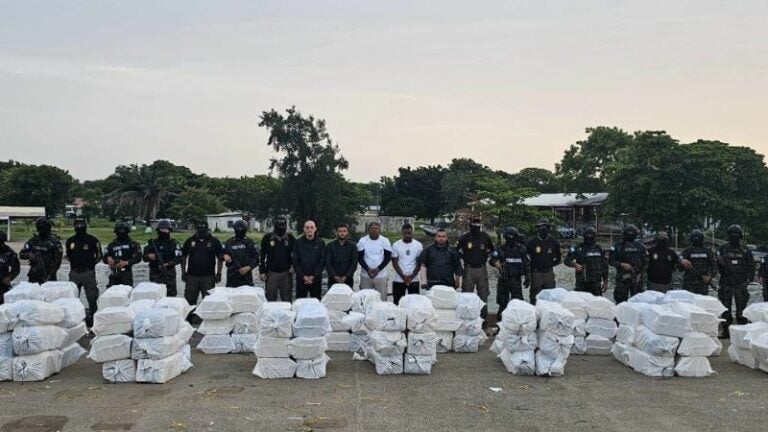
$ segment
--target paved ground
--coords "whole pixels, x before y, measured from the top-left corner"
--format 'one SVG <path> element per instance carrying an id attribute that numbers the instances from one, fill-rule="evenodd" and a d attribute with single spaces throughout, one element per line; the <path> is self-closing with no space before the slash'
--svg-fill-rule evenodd
<path id="1" fill-rule="evenodd" d="M 718 374 L 704 379 L 657 379 L 641 376 L 609 357 L 575 356 L 569 360 L 564 378 L 515 377 L 509 374 L 486 348 L 478 354 L 441 354 L 431 376 L 377 376 L 369 362 L 353 361 L 348 353 L 332 353 L 326 378 L 319 380 L 260 380 L 251 374 L 256 358 L 248 355 L 209 355 L 193 352 L 194 369 L 165 385 L 139 384 L 103 384 L 100 366 L 87 359 L 42 383 L 0 383 L 0 431 L 82 431 L 91 430 L 288 431 L 317 430 L 364 431 L 479 430 L 506 431 L 523 426 L 528 430 L 715 431 L 764 431 L 768 414 L 768 374 L 730 363 L 725 355 L 711 361 Z M 488 387 L 500 387 L 503 391 L 493 392 Z"/>

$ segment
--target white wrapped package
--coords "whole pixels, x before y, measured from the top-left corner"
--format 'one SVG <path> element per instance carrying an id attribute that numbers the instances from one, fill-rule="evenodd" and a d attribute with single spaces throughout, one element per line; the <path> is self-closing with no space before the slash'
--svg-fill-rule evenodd
<path id="1" fill-rule="evenodd" d="M 435 285 L 427 291 L 426 295 L 432 302 L 435 309 L 456 309 L 458 294 L 455 288 L 442 285 Z"/>
<path id="2" fill-rule="evenodd" d="M 458 335 L 473 336 L 479 336 L 486 333 L 483 328 L 484 321 L 481 317 L 473 320 L 461 320 L 460 326 L 456 329 L 455 333 Z"/>
<path id="3" fill-rule="evenodd" d="M 326 335 L 327 351 L 350 352 L 351 348 L 351 339 L 352 335 L 348 332 L 333 332 Z"/>
<path id="4" fill-rule="evenodd" d="M 674 374 L 675 360 L 674 356 L 655 356 L 633 346 L 627 348 L 626 353 L 628 360 L 628 365 L 637 372 L 647 376 L 662 377 L 672 377 Z"/>
<path id="5" fill-rule="evenodd" d="M 675 337 L 662 335 L 655 333 L 646 327 L 641 325 L 635 329 L 633 345 L 639 349 L 653 356 L 664 357 L 674 357 L 681 340 Z"/>
<path id="6" fill-rule="evenodd" d="M 570 350 L 570 354 L 575 355 L 583 355 L 587 353 L 586 337 L 574 336 L 574 342 Z"/>
<path id="7" fill-rule="evenodd" d="M 0 358 L 9 358 L 14 356 L 13 347 L 13 341 L 12 332 L 7 332 L 3 333 L 0 333 Z"/>
<path id="8" fill-rule="evenodd" d="M 52 302 L 64 311 L 64 317 L 60 325 L 67 328 L 76 326 L 84 322 L 86 314 L 84 305 L 78 298 L 62 298 Z"/>
<path id="9" fill-rule="evenodd" d="M 346 332 L 350 331 L 350 321 L 346 320 L 347 314 L 346 312 L 329 310 L 328 312 L 330 325 L 333 332 Z"/>
<path id="10" fill-rule="evenodd" d="M 665 296 L 665 294 L 657 291 L 643 291 L 630 298 L 628 301 L 634 303 L 639 303 L 654 304 L 658 305 L 662 304 Z"/>
<path id="11" fill-rule="evenodd" d="M 295 337 L 322 338 L 326 335 L 331 332 L 330 322 L 327 308 L 319 302 L 314 303 L 308 303 L 301 307 L 297 311 L 295 320 L 293 324 L 293 333 Z"/>
<path id="12" fill-rule="evenodd" d="M 616 306 L 616 317 L 619 323 L 628 325 L 634 327 L 641 324 L 641 313 L 649 306 L 647 303 L 633 302 L 623 302 Z"/>
<path id="13" fill-rule="evenodd" d="M 233 313 L 242 313 L 247 312 L 256 313 L 260 313 L 263 308 L 263 305 L 267 302 L 264 289 L 260 287 L 244 286 L 234 288 L 228 288 L 228 294 Z"/>
<path id="14" fill-rule="evenodd" d="M 234 310 L 227 295 L 220 293 L 205 296 L 194 312 L 203 320 L 219 320 L 229 318 L 232 314 Z"/>
<path id="15" fill-rule="evenodd" d="M 691 326 L 692 331 L 706 334 L 714 337 L 718 336 L 720 320 L 718 317 L 691 303 L 676 302 L 668 303 L 668 307 L 674 312 L 688 320 Z"/>
<path id="16" fill-rule="evenodd" d="M 627 366 L 630 366 L 629 362 L 629 358 L 628 351 L 630 345 L 625 344 L 620 342 L 617 342 L 612 345 L 611 351 L 615 359 Z"/>
<path id="17" fill-rule="evenodd" d="M 677 350 L 678 355 L 690 357 L 699 357 L 718 356 L 722 349 L 722 343 L 715 337 L 710 336 L 706 334 L 698 332 L 691 332 L 684 336 Z"/>
<path id="18" fill-rule="evenodd" d="M 292 311 L 297 312 L 303 307 L 309 305 L 315 305 L 322 304 L 319 300 L 313 297 L 309 297 L 305 298 L 298 298 L 292 303 L 291 308 Z"/>
<path id="19" fill-rule="evenodd" d="M 719 318 L 727 309 L 716 297 L 705 295 L 700 295 L 696 294 L 695 297 L 694 304 Z"/>
<path id="20" fill-rule="evenodd" d="M 126 360 L 119 360 L 107 362 L 102 365 L 102 375 L 104 380 L 110 383 L 121 383 L 134 382 L 136 379 L 136 361 L 128 359 Z"/>
<path id="21" fill-rule="evenodd" d="M 289 338 L 293 335 L 292 328 L 292 318 L 288 311 L 279 307 L 269 307 L 271 304 L 266 304 L 263 310 L 259 325 L 259 334 L 262 336 L 272 337 Z"/>
<path id="22" fill-rule="evenodd" d="M 567 357 L 574 342 L 574 336 L 570 335 L 566 336 L 562 336 L 557 334 L 540 329 L 537 331 L 538 349 L 546 354 L 549 358 L 560 357 Z"/>
<path id="23" fill-rule="evenodd" d="M 91 342 L 91 349 L 87 357 L 97 363 L 102 363 L 117 360 L 127 359 L 131 357 L 131 352 L 132 338 L 128 336 L 119 334 L 94 337 Z"/>
<path id="24" fill-rule="evenodd" d="M 586 320 L 577 318 L 574 321 L 573 335 L 579 337 L 586 337 L 587 333 L 586 328 Z"/>
<path id="25" fill-rule="evenodd" d="M 361 354 L 365 353 L 368 349 L 369 344 L 370 340 L 368 334 L 358 334 L 352 333 L 350 336 L 350 342 L 349 351 L 352 352 Z"/>
<path id="26" fill-rule="evenodd" d="M 254 375 L 263 379 L 270 379 L 291 378 L 295 376 L 298 364 L 289 358 L 259 358 L 253 372 Z"/>
<path id="27" fill-rule="evenodd" d="M 42 284 L 41 287 L 41 300 L 48 302 L 53 302 L 59 299 L 78 299 L 78 291 L 77 286 L 74 282 L 66 281 L 50 281 Z"/>
<path id="28" fill-rule="evenodd" d="M 406 353 L 404 357 L 403 366 L 403 373 L 406 374 L 427 375 L 431 374 L 432 364 L 432 355 L 419 355 L 408 353 Z"/>
<path id="29" fill-rule="evenodd" d="M 200 341 L 196 348 L 205 354 L 224 354 L 232 352 L 234 349 L 234 345 L 229 334 L 212 334 L 210 335 L 205 335 Z"/>
<path id="30" fill-rule="evenodd" d="M 540 376 L 562 376 L 564 373 L 564 369 L 567 361 L 567 357 L 550 357 L 543 351 L 539 350 L 535 352 L 536 368 L 536 374 Z"/>
<path id="31" fill-rule="evenodd" d="M 758 336 L 765 333 L 768 333 L 768 323 L 760 322 L 756 322 L 744 325 L 733 325 L 729 326 L 729 329 L 731 344 L 743 349 L 749 349 L 751 345 L 751 341 Z"/>
<path id="32" fill-rule="evenodd" d="M 457 293 L 456 310 L 457 317 L 462 320 L 473 320 L 480 317 L 482 309 L 485 305 L 485 304 L 476 293 L 461 292 L 463 293 Z"/>
<path id="33" fill-rule="evenodd" d="M 495 339 L 501 342 L 502 348 L 511 352 L 524 351 L 534 351 L 538 346 L 538 335 L 535 333 L 521 335 L 509 333 L 507 329 L 501 328 Z"/>
<path id="34" fill-rule="evenodd" d="M 684 290 L 670 290 L 665 293 L 661 304 L 669 304 L 677 302 L 690 304 L 693 305 L 695 304 L 696 295 L 688 291 Z"/>
<path id="35" fill-rule="evenodd" d="M 88 333 L 87 328 L 85 322 L 81 321 L 78 325 L 68 328 L 63 328 L 67 335 L 63 342 L 62 341 L 62 346 L 67 346 L 77 342 L 84 336 Z"/>
<path id="36" fill-rule="evenodd" d="M 610 355 L 613 343 L 608 339 L 602 336 L 595 334 L 591 334 L 586 337 L 585 342 L 586 345 L 585 354 L 590 355 Z"/>
<path id="37" fill-rule="evenodd" d="M 479 352 L 480 346 L 487 340 L 487 336 L 483 334 L 476 336 L 472 336 L 455 334 L 453 341 L 453 351 L 459 353 L 474 353 Z"/>
<path id="38" fill-rule="evenodd" d="M 768 333 L 764 333 L 752 339 L 750 348 L 757 362 L 761 364 L 768 363 Z"/>
<path id="39" fill-rule="evenodd" d="M 642 324 L 656 334 L 676 337 L 680 338 L 692 331 L 689 321 L 685 318 L 675 313 L 666 307 L 658 305 L 652 305 L 641 312 L 641 320 Z"/>
<path id="40" fill-rule="evenodd" d="M 369 339 L 370 347 L 379 354 L 386 357 L 397 356 L 402 356 L 407 346 L 407 341 L 404 333 L 398 332 L 372 331 L 369 335 Z"/>
<path id="41" fill-rule="evenodd" d="M 42 300 L 42 291 L 40 285 L 36 283 L 21 282 L 4 294 L 4 303 L 7 304 L 14 303 L 21 300 Z"/>
<path id="42" fill-rule="evenodd" d="M 562 304 L 561 305 L 565 308 L 571 311 L 577 319 L 581 319 L 585 320 L 589 317 L 588 312 L 588 302 L 591 301 L 594 296 L 588 293 L 583 293 L 567 291 L 555 302 Z"/>
<path id="43" fill-rule="evenodd" d="M 115 285 L 108 288 L 98 297 L 97 304 L 99 310 L 111 307 L 124 307 L 130 305 L 130 294 L 132 290 L 132 287 L 125 285 Z"/>
<path id="44" fill-rule="evenodd" d="M 62 348 L 62 369 L 69 367 L 77 363 L 83 355 L 87 354 L 87 351 L 77 343 L 75 343 Z"/>
<path id="45" fill-rule="evenodd" d="M 127 333 L 131 332 L 133 328 L 133 314 L 131 309 L 127 307 L 108 307 L 103 309 L 99 309 L 93 316 L 93 324 L 92 331 L 98 336 Z"/>
<path id="46" fill-rule="evenodd" d="M 290 339 L 282 337 L 271 337 L 261 335 L 255 345 L 254 353 L 259 359 L 264 358 L 280 358 L 289 357 L 289 347 Z"/>
<path id="47" fill-rule="evenodd" d="M 544 331 L 564 336 L 572 335 L 574 325 L 573 322 L 575 318 L 571 312 L 561 306 L 557 303 L 545 301 L 541 301 L 536 303 L 536 307 L 539 317 L 539 323 L 538 328 Z"/>
<path id="48" fill-rule="evenodd" d="M 131 302 L 127 307 L 131 309 L 134 316 L 135 317 L 138 313 L 148 309 L 152 309 L 156 303 L 156 301 L 151 299 L 139 299 Z"/>
<path id="49" fill-rule="evenodd" d="M 13 371 L 14 357 L 0 357 L 0 382 L 7 381 L 13 381 Z"/>
<path id="50" fill-rule="evenodd" d="M 232 353 L 255 353 L 255 346 L 258 341 L 259 337 L 257 334 L 249 333 L 245 333 L 243 334 L 233 334 L 230 336 L 233 346 Z"/>
<path id="51" fill-rule="evenodd" d="M 165 284 L 161 284 L 150 282 L 140 282 L 131 292 L 130 298 L 132 302 L 143 299 L 152 300 L 156 301 L 166 297 L 167 295 L 167 290 Z"/>
<path id="52" fill-rule="evenodd" d="M 569 292 L 567 289 L 560 287 L 555 287 L 541 290 L 536 297 L 537 302 L 540 300 L 560 303 Z"/>
<path id="53" fill-rule="evenodd" d="M 515 375 L 530 376 L 535 375 L 536 371 L 535 353 L 533 350 L 527 351 L 522 351 L 510 352 L 506 350 L 502 350 L 498 355 L 508 372 Z"/>
<path id="54" fill-rule="evenodd" d="M 406 352 L 413 355 L 429 355 L 430 357 L 436 352 L 438 339 L 436 333 L 409 333 L 407 339 L 407 345 Z"/>
<path id="55" fill-rule="evenodd" d="M 189 342 L 195 331 L 194 327 L 190 326 L 192 325 L 185 321 L 181 325 L 179 331 L 176 336 L 186 343 Z"/>
<path id="56" fill-rule="evenodd" d="M 34 327 L 16 327 L 13 331 L 12 335 L 13 345 L 13 350 L 16 355 L 27 355 L 36 354 L 45 351 L 59 349 L 67 337 L 67 333 L 62 328 L 55 326 L 36 326 Z"/>
<path id="57" fill-rule="evenodd" d="M 674 369 L 675 373 L 679 376 L 688 377 L 706 377 L 715 374 L 715 371 L 711 368 L 709 360 L 705 357 L 681 357 L 677 362 Z"/>
<path id="58" fill-rule="evenodd" d="M 165 297 L 161 299 L 156 301 L 153 307 L 160 309 L 171 309 L 176 311 L 182 319 L 186 319 L 190 313 L 194 310 L 194 307 L 189 305 L 185 298 L 179 297 Z"/>
<path id="59" fill-rule="evenodd" d="M 518 334 L 530 334 L 536 331 L 537 325 L 537 311 L 534 306 L 526 302 L 516 299 L 512 299 L 502 313 L 502 321 L 499 327 L 507 330 L 511 333 Z"/>
<path id="60" fill-rule="evenodd" d="M 136 381 L 150 383 L 164 383 L 180 375 L 190 369 L 192 366 L 191 362 L 186 358 L 182 352 L 178 352 L 170 356 L 162 359 L 146 359 L 138 360 L 136 374 Z"/>
<path id="61" fill-rule="evenodd" d="M 203 320 L 199 327 L 198 326 L 197 332 L 204 335 L 223 335 L 231 333 L 233 331 L 234 323 L 232 316 L 224 319 L 210 320 Z"/>
<path id="62" fill-rule="evenodd" d="M 438 339 L 437 344 L 437 353 L 444 353 L 452 351 L 454 334 L 451 332 L 445 332 L 437 331 L 435 333 Z"/>
<path id="63" fill-rule="evenodd" d="M 257 334 L 258 332 L 260 317 L 255 313 L 246 312 L 242 313 L 238 313 L 231 316 L 232 324 L 232 333 L 237 334 Z"/>
<path id="64" fill-rule="evenodd" d="M 352 311 L 362 313 L 366 313 L 368 306 L 374 303 L 381 302 L 381 294 L 377 290 L 369 289 L 363 289 L 353 293 L 352 298 Z"/>
<path id="65" fill-rule="evenodd" d="M 614 320 L 616 315 L 616 305 L 607 298 L 600 296 L 593 296 L 587 303 L 587 311 L 589 318 L 593 318 L 609 320 Z"/>
<path id="66" fill-rule="evenodd" d="M 135 338 L 153 338 L 171 336 L 177 334 L 181 326 L 181 318 L 175 310 L 167 309 L 145 309 L 136 314 L 133 320 L 133 332 Z"/>
<path id="67" fill-rule="evenodd" d="M 406 323 L 407 317 L 405 309 L 388 302 L 381 302 L 370 305 L 366 314 L 366 326 L 372 330 L 396 332 L 406 330 Z"/>
<path id="68" fill-rule="evenodd" d="M 590 317 L 586 323 L 585 331 L 589 334 L 598 335 L 606 339 L 613 339 L 616 335 L 618 328 L 616 322 L 612 319 L 592 318 Z"/>
<path id="69" fill-rule="evenodd" d="M 768 323 L 768 302 L 760 302 L 758 303 L 754 303 L 748 306 L 744 309 L 743 316 L 753 322 L 764 322 Z"/>
<path id="70" fill-rule="evenodd" d="M 436 321 L 435 322 L 435 332 L 454 332 L 460 327 L 462 323 L 456 315 L 456 311 L 452 309 L 436 309 L 435 312 Z"/>
<path id="71" fill-rule="evenodd" d="M 298 337 L 291 340 L 288 345 L 288 352 L 291 357 L 297 360 L 308 360 L 315 359 L 322 356 L 325 352 L 327 348 L 327 343 L 325 337 Z"/>
<path id="72" fill-rule="evenodd" d="M 325 377 L 327 364 L 330 359 L 327 355 L 323 354 L 313 359 L 301 359 L 296 361 L 296 377 L 304 379 L 319 379 Z"/>
<path id="73" fill-rule="evenodd" d="M 353 299 L 352 301 L 353 293 L 352 288 L 345 284 L 336 283 L 332 285 L 328 290 L 322 300 L 322 302 L 329 311 L 335 311 L 346 312 L 352 309 Z"/>
<path id="74" fill-rule="evenodd" d="M 407 321 L 407 329 L 413 332 L 424 333 L 430 333 L 435 331 L 435 326 L 437 318 L 431 301 L 428 297 L 421 295 L 414 295 L 410 294 L 401 298 L 398 305 L 406 311 Z"/>
<path id="75" fill-rule="evenodd" d="M 634 342 L 635 327 L 629 325 L 623 324 L 619 324 L 616 336 L 616 341 L 628 345 L 632 345 Z"/>
<path id="76" fill-rule="evenodd" d="M 61 371 L 63 353 L 58 350 L 49 350 L 37 354 L 15 357 L 13 361 L 13 377 L 14 381 L 41 381 Z"/>
<path id="77" fill-rule="evenodd" d="M 39 300 L 22 300 L 12 303 L 0 305 L 0 330 L 5 331 L 13 330 L 15 327 L 28 326 L 53 325 L 60 325 L 64 319 L 64 312 L 62 308 L 56 304 L 44 302 Z"/>
<path id="78" fill-rule="evenodd" d="M 734 345 L 730 345 L 727 351 L 729 355 L 731 361 L 745 366 L 754 369 L 758 368 L 758 363 L 750 349 L 741 348 Z"/>
<path id="79" fill-rule="evenodd" d="M 134 339 L 132 346 L 131 358 L 135 360 L 146 359 L 159 359 L 167 357 L 180 350 L 187 342 L 176 335 L 172 336 L 152 338 Z"/>
<path id="80" fill-rule="evenodd" d="M 358 334 L 368 334 L 369 330 L 365 325 L 365 314 L 358 312 L 349 312 L 344 319 L 345 323 L 345 326 L 348 326 L 350 332 Z"/>
<path id="81" fill-rule="evenodd" d="M 374 363 L 375 367 L 376 373 L 380 375 L 390 375 L 403 374 L 404 370 L 404 355 L 384 356 L 378 353 L 374 352 L 372 354 L 372 358 L 368 358 Z"/>

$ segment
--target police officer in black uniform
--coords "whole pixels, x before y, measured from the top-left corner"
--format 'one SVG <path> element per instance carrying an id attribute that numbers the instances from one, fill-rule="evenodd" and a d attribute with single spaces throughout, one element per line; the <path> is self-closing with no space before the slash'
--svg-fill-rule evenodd
<path id="1" fill-rule="evenodd" d="M 530 263 L 527 253 L 526 245 L 520 241 L 519 231 L 515 227 L 509 226 L 504 228 L 504 244 L 493 251 L 488 263 L 498 269 L 500 274 L 497 286 L 497 303 L 499 307 L 497 315 L 497 322 L 501 321 L 503 312 L 511 299 L 524 300 L 523 293 L 523 286 L 530 287 Z"/>
<path id="2" fill-rule="evenodd" d="M 73 223 L 75 234 L 65 241 L 65 253 L 70 265 L 69 280 L 78 286 L 78 291 L 84 289 L 89 308 L 86 318 L 86 326 L 92 327 L 93 316 L 97 310 L 97 301 L 99 294 L 95 273 L 95 266 L 102 258 L 102 247 L 97 238 L 87 233 L 87 224 L 85 218 L 77 217 Z"/>
<path id="3" fill-rule="evenodd" d="M 717 275 L 718 271 L 716 263 L 715 254 L 710 248 L 705 247 L 704 242 L 704 233 L 698 229 L 694 229 L 689 238 L 689 246 L 682 251 L 680 258 L 680 266 L 684 272 L 682 284 L 683 289 L 695 293 L 705 295 L 709 295 L 709 287 L 713 278 Z"/>
<path id="4" fill-rule="evenodd" d="M 283 216 L 276 216 L 273 222 L 274 231 L 265 235 L 262 239 L 260 251 L 260 260 L 259 277 L 265 284 L 265 293 L 268 301 L 284 301 L 291 302 L 292 298 L 293 284 L 292 254 L 296 238 L 287 230 L 288 226 L 287 218 Z"/>
<path id="5" fill-rule="evenodd" d="M 642 279 L 647 270 L 648 262 L 647 252 L 641 240 L 637 238 L 639 234 L 638 230 L 635 226 L 630 224 L 625 227 L 622 233 L 623 240 L 612 246 L 609 258 L 610 265 L 616 268 L 616 285 L 614 291 L 614 299 L 617 304 L 624 301 L 640 292 L 644 291 L 643 281 Z"/>
<path id="6" fill-rule="evenodd" d="M 12 281 L 20 274 L 20 264 L 18 256 L 15 251 L 5 244 L 7 240 L 7 235 L 5 231 L 0 231 L 0 304 L 4 304 L 4 294 L 10 290 Z"/>
<path id="7" fill-rule="evenodd" d="M 57 281 L 57 272 L 61 265 L 63 254 L 61 240 L 51 232 L 52 226 L 51 222 L 47 218 L 43 217 L 36 220 L 36 227 L 37 233 L 24 244 L 19 257 L 29 261 L 30 267 L 28 274 L 28 278 L 29 282 L 43 283 L 49 281 Z"/>
<path id="8" fill-rule="evenodd" d="M 177 297 L 177 289 L 176 266 L 180 264 L 182 253 L 181 248 L 178 242 L 170 237 L 173 227 L 169 220 L 165 219 L 159 221 L 156 228 L 157 238 L 150 240 L 143 250 L 143 260 L 149 264 L 149 280 L 153 282 L 166 285 L 167 293 L 168 297 Z"/>
<path id="9" fill-rule="evenodd" d="M 719 299 L 728 310 L 723 315 L 724 319 L 722 337 L 729 337 L 728 328 L 733 322 L 731 309 L 735 299 L 736 313 L 736 324 L 747 324 L 748 320 L 743 315 L 743 311 L 746 307 L 749 300 L 749 294 L 746 287 L 754 280 L 755 268 L 754 260 L 751 253 L 741 243 L 743 232 L 741 226 L 733 224 L 727 230 L 727 243 L 720 247 L 717 252 L 717 262 L 720 274 L 720 280 Z"/>
<path id="10" fill-rule="evenodd" d="M 664 292 L 668 291 L 671 285 L 673 272 L 675 271 L 678 265 L 679 258 L 676 252 L 669 247 L 669 239 L 668 234 L 664 231 L 659 231 L 655 237 L 655 245 L 648 250 L 647 289 L 655 291 Z"/>
<path id="11" fill-rule="evenodd" d="M 608 289 L 608 261 L 605 253 L 600 245 L 596 243 L 597 232 L 594 227 L 586 227 L 583 233 L 583 242 L 582 242 L 571 247 L 564 261 L 564 264 L 575 269 L 576 282 L 575 291 L 581 291 L 588 292 L 596 296 L 601 296 Z"/>
<path id="12" fill-rule="evenodd" d="M 553 288 L 556 286 L 556 282 L 553 268 L 561 263 L 562 257 L 559 242 L 550 236 L 550 231 L 552 226 L 548 219 L 542 218 L 536 224 L 537 235 L 527 243 L 527 249 L 531 262 L 531 272 L 530 303 L 536 304 L 536 297 L 541 290 Z"/>
<path id="13" fill-rule="evenodd" d="M 470 231 L 462 235 L 459 239 L 457 245 L 457 250 L 464 265 L 464 272 L 462 282 L 462 292 L 473 292 L 476 290 L 478 295 L 484 303 L 487 303 L 489 294 L 489 279 L 486 265 L 490 255 L 494 249 L 494 245 L 492 240 L 489 235 L 481 230 L 482 225 L 480 218 L 473 218 L 470 222 Z M 481 315 L 485 323 L 487 316 L 487 305 L 482 308 Z"/>
<path id="14" fill-rule="evenodd" d="M 109 266 L 111 271 L 109 277 L 108 286 L 119 285 L 124 285 L 133 286 L 133 280 L 132 267 L 141 261 L 142 253 L 140 245 L 130 238 L 130 228 L 128 224 L 124 222 L 118 222 L 114 229 L 116 238 L 107 245 L 102 261 Z"/>
<path id="15" fill-rule="evenodd" d="M 221 282 L 221 274 L 223 263 L 221 256 L 223 250 L 221 242 L 210 233 L 207 221 L 198 221 L 195 225 L 196 233 L 185 241 L 182 247 L 182 278 L 185 283 L 185 297 L 190 305 L 196 305 L 199 297 L 205 297 L 217 282 Z"/>
<path id="16" fill-rule="evenodd" d="M 233 223 L 234 236 L 225 241 L 224 246 L 223 258 L 227 268 L 227 276 L 226 287 L 254 286 L 253 271 L 259 265 L 259 252 L 254 241 L 247 236 L 248 225 L 245 220 L 239 220 Z"/>

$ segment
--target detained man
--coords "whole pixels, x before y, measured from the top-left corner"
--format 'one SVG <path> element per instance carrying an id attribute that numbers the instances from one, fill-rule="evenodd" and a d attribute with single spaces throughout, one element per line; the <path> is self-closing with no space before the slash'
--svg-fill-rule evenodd
<path id="1" fill-rule="evenodd" d="M 422 288 L 428 289 L 436 285 L 443 285 L 452 287 L 456 289 L 461 286 L 462 267 L 460 258 L 456 249 L 448 244 L 448 237 L 447 233 L 444 229 L 440 229 L 435 234 L 434 243 L 425 248 L 421 254 L 418 262 L 420 267 L 426 271 L 426 284 L 422 284 Z"/>
<path id="2" fill-rule="evenodd" d="M 345 284 L 352 288 L 354 277 L 358 264 L 358 254 L 356 245 L 349 238 L 349 227 L 345 224 L 339 224 L 336 228 L 336 239 L 329 243 L 326 248 L 325 261 L 326 271 L 328 275 L 328 285 L 329 287 L 335 284 Z"/>
<path id="3" fill-rule="evenodd" d="M 325 244 L 317 235 L 317 228 L 316 223 L 312 220 L 307 220 L 303 226 L 303 235 L 296 240 L 293 250 L 293 265 L 296 275 L 296 298 L 304 298 L 310 296 L 321 300 L 321 282 L 322 274 L 325 263 L 324 255 L 325 253 Z"/>
<path id="4" fill-rule="evenodd" d="M 395 271 L 393 278 L 393 291 L 394 303 L 398 305 L 400 298 L 407 294 L 419 294 L 419 290 L 420 286 L 418 276 L 420 268 L 417 264 L 418 259 L 423 249 L 422 243 L 417 240 L 413 239 L 413 227 L 409 224 L 404 224 L 401 229 L 401 236 L 403 237 L 392 245 L 392 265 Z"/>
<path id="5" fill-rule="evenodd" d="M 392 247 L 390 241 L 385 237 L 380 234 L 380 224 L 377 222 L 370 222 L 368 229 L 368 235 L 360 239 L 357 244 L 358 254 L 358 262 L 362 268 L 360 284 L 360 289 L 376 289 L 381 295 L 382 301 L 386 301 L 388 293 L 388 282 L 386 268 L 391 259 L 392 251 Z"/>

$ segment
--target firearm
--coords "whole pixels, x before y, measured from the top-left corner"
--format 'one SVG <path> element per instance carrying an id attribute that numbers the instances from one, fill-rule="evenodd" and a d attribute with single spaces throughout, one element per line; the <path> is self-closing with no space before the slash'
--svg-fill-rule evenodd
<path id="1" fill-rule="evenodd" d="M 29 273 L 30 279 L 39 279 L 40 283 L 43 283 L 49 280 L 49 276 L 45 266 L 45 262 L 41 252 L 33 249 L 32 256 L 33 260 L 29 263 L 32 264 Z"/>
<path id="2" fill-rule="evenodd" d="M 231 259 L 229 263 L 226 263 L 228 269 L 232 269 L 236 271 L 240 271 L 238 270 L 243 267 L 239 262 L 231 246 L 225 243 L 225 253 L 230 256 Z"/>
<path id="3" fill-rule="evenodd" d="M 158 249 L 156 244 L 154 240 L 150 240 L 150 245 L 151 243 L 155 256 L 155 260 L 157 264 L 157 268 L 159 272 L 161 277 L 165 278 L 168 274 L 168 269 L 166 266 L 162 255 Z"/>

